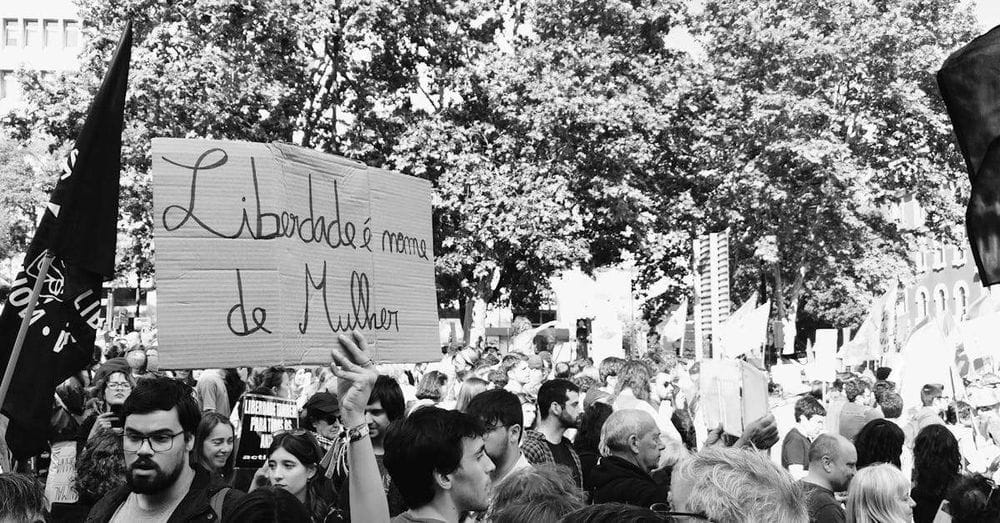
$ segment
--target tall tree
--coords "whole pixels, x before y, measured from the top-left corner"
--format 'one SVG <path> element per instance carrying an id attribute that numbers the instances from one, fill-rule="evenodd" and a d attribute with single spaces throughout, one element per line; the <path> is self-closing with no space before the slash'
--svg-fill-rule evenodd
<path id="1" fill-rule="evenodd" d="M 403 2 L 342 0 L 307 0 L 292 2 L 261 0 L 181 0 L 174 2 L 131 0 L 110 3 L 98 0 L 81 0 L 80 15 L 87 21 L 82 70 L 47 81 L 33 73 L 22 74 L 28 108 L 8 118 L 22 139 L 43 133 L 53 137 L 53 149 L 72 140 L 124 20 L 131 17 L 136 27 L 135 64 L 131 78 L 123 150 L 120 273 L 152 274 L 150 139 L 156 136 L 290 142 L 351 157 L 380 167 L 405 128 L 421 118 L 442 98 L 451 70 L 460 63 L 476 30 L 470 28 L 475 2 L 416 0 Z"/>
<path id="2" fill-rule="evenodd" d="M 681 286 L 688 229 L 696 216 L 686 131 L 696 106 L 688 103 L 684 86 L 692 67 L 685 54 L 668 49 L 663 40 L 669 30 L 685 20 L 683 3 L 641 1 L 626 3 L 603 0 L 540 0 L 524 7 L 522 23 L 466 67 L 455 84 L 458 102 L 442 108 L 429 122 L 410 131 L 394 158 L 397 169 L 434 180 L 440 199 L 436 204 L 439 270 L 442 280 L 457 283 L 445 298 L 456 299 L 464 306 L 466 327 L 480 326 L 487 303 L 509 302 L 516 307 L 536 305 L 554 273 L 577 264 L 587 269 L 617 262 L 625 252 L 639 252 L 654 275 L 674 277 L 675 288 Z M 509 20 L 495 26 L 509 27 Z"/>
<path id="3" fill-rule="evenodd" d="M 961 165 L 932 75 L 947 53 L 973 37 L 974 20 L 959 0 L 919 0 L 856 2 L 848 0 L 768 0 L 750 3 L 733 0 L 709 0 L 699 18 L 698 35 L 704 44 L 712 81 L 707 87 L 708 117 L 696 131 L 704 140 L 701 186 L 711 189 L 705 194 L 706 226 L 732 228 L 738 265 L 737 287 L 749 295 L 763 270 L 775 291 L 778 315 L 792 318 L 801 305 L 819 319 L 842 325 L 858 321 L 873 298 L 898 279 L 913 278 L 909 253 L 925 238 L 953 238 L 962 213 L 956 181 L 961 179 Z M 914 195 L 926 211 L 927 227 L 905 230 L 892 218 L 891 207 L 906 195 Z"/>

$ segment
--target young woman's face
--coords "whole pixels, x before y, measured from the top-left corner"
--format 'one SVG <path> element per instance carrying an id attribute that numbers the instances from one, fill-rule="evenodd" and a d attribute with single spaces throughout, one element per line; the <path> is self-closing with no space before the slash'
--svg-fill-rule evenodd
<path id="1" fill-rule="evenodd" d="M 105 401 L 110 405 L 122 405 L 129 395 L 132 389 L 131 385 L 126 376 L 122 373 L 117 372 L 111 374 L 108 378 L 105 388 L 104 397 Z"/>
<path id="2" fill-rule="evenodd" d="M 315 466 L 308 467 L 304 465 L 293 455 L 283 448 L 278 448 L 269 457 L 268 464 L 268 476 L 272 485 L 287 490 L 301 500 L 304 496 L 309 480 L 316 472 Z"/>
<path id="3" fill-rule="evenodd" d="M 216 471 L 224 467 L 227 461 L 233 452 L 234 444 L 234 434 L 232 429 L 228 424 L 220 423 L 213 428 L 213 429 L 204 442 L 201 450 L 206 462 L 211 464 Z"/>

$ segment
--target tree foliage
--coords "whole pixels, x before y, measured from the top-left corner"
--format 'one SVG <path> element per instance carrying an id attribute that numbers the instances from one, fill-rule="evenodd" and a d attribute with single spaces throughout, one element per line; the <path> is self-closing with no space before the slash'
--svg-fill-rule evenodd
<path id="1" fill-rule="evenodd" d="M 153 271 L 149 141 L 156 136 L 292 142 L 431 180 L 439 302 L 469 305 L 508 302 L 520 309 L 539 304 L 552 274 L 575 265 L 590 270 L 630 257 L 641 272 L 639 287 L 666 279 L 666 291 L 649 304 L 653 319 L 686 292 L 693 236 L 730 227 L 738 292 L 748 294 L 763 271 L 780 296 L 779 312 L 790 316 L 802 306 L 811 316 L 843 326 L 857 320 L 879 288 L 912 273 L 906 254 L 924 237 L 949 238 L 960 218 L 962 167 L 932 75 L 948 52 L 972 38 L 973 21 L 959 0 L 760 0 L 707 0 L 701 13 L 692 18 L 683 0 L 501 0 L 287 0 L 80 0 L 87 35 L 81 70 L 48 80 L 37 74 L 22 73 L 27 108 L 6 118 L 20 141 L 48 141 L 48 153 L 59 154 L 74 138 L 127 17 L 136 27 L 123 150 L 119 270 L 147 276 Z M 903 230 L 884 211 L 900 198 L 912 193 L 927 211 L 928 228 Z M 680 26 L 692 27 L 705 52 L 690 54 L 669 48 L 664 39 Z M 0 183 L 36 187 L 16 165 L 0 169 Z M 9 146 L 0 142 L 0 163 Z"/>
<path id="2" fill-rule="evenodd" d="M 397 169 L 434 180 L 441 200 L 436 203 L 436 230 L 440 239 L 438 252 L 443 276 L 457 282 L 459 301 L 478 299 L 488 302 L 509 300 L 516 308 L 537 304 L 547 287 L 548 276 L 576 264 L 588 269 L 619 261 L 624 252 L 643 252 L 653 273 L 677 277 L 683 271 L 687 234 L 693 212 L 687 166 L 691 163 L 685 142 L 686 125 L 692 114 L 679 88 L 691 66 L 686 56 L 663 46 L 663 37 L 685 18 L 681 2 L 642 2 L 542 0 L 529 5 L 512 39 L 502 40 L 467 66 L 455 87 L 461 101 L 440 110 L 432 119 L 408 133 L 394 157 Z"/>
<path id="3" fill-rule="evenodd" d="M 923 237 L 954 238 L 954 226 L 961 222 L 961 164 L 933 75 L 949 52 L 972 38 L 973 19 L 957 0 L 851 1 L 771 0 L 749 3 L 732 0 L 707 1 L 698 27 L 711 72 L 709 115 L 697 132 L 703 139 L 704 183 L 712 188 L 705 201 L 710 225 L 732 227 L 738 264 L 737 283 L 748 295 L 763 270 L 780 294 L 779 312 L 791 314 L 802 304 L 814 316 L 841 326 L 858 320 L 873 297 L 897 280 L 913 277 L 908 254 Z M 927 212 L 927 228 L 904 230 L 886 210 L 908 193 L 915 196 Z"/>

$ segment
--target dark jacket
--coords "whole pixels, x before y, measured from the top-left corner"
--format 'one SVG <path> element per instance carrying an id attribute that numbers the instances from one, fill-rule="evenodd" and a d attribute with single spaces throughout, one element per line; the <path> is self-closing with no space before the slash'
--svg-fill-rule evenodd
<path id="1" fill-rule="evenodd" d="M 669 487 L 656 483 L 649 473 L 641 469 L 636 465 L 616 456 L 607 456 L 602 458 L 589 475 L 590 483 L 586 488 L 593 496 L 592 503 L 602 503 L 617 502 L 645 507 L 648 507 L 655 503 L 667 503 Z"/>
<path id="2" fill-rule="evenodd" d="M 211 497 L 227 485 L 212 479 L 211 475 L 200 467 L 194 467 L 196 472 L 191 486 L 188 493 L 170 516 L 168 523 L 198 522 L 203 523 L 218 523 L 223 515 L 232 512 L 246 494 L 234 489 L 230 489 L 224 498 L 222 515 L 215 514 L 210 505 Z M 127 484 L 111 492 L 98 502 L 91 510 L 85 523 L 105 523 L 110 521 L 116 511 L 131 493 Z"/>

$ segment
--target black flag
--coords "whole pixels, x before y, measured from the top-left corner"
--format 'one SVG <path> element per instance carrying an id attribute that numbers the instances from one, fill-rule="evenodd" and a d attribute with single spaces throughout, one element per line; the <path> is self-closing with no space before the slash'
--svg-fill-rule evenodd
<path id="1" fill-rule="evenodd" d="M 14 283 L 0 319 L 0 376 L 7 366 L 24 313 L 46 251 L 54 256 L 40 293 L 2 411 L 11 419 L 5 439 L 15 457 L 31 456 L 45 449 L 55 386 L 91 362 L 99 316 L 102 281 L 113 277 L 116 246 L 121 148 L 125 98 L 132 42 L 132 30 L 130 21 L 119 43 L 110 67 L 90 108 L 86 119 L 28 249 L 22 270 Z"/>
<path id="2" fill-rule="evenodd" d="M 956 137 L 970 174 L 972 189 L 966 215 L 966 226 L 973 254 L 982 282 L 986 287 L 1000 282 L 1000 26 L 974 40 L 948 57 L 937 76 L 939 87 L 953 125 Z"/>

